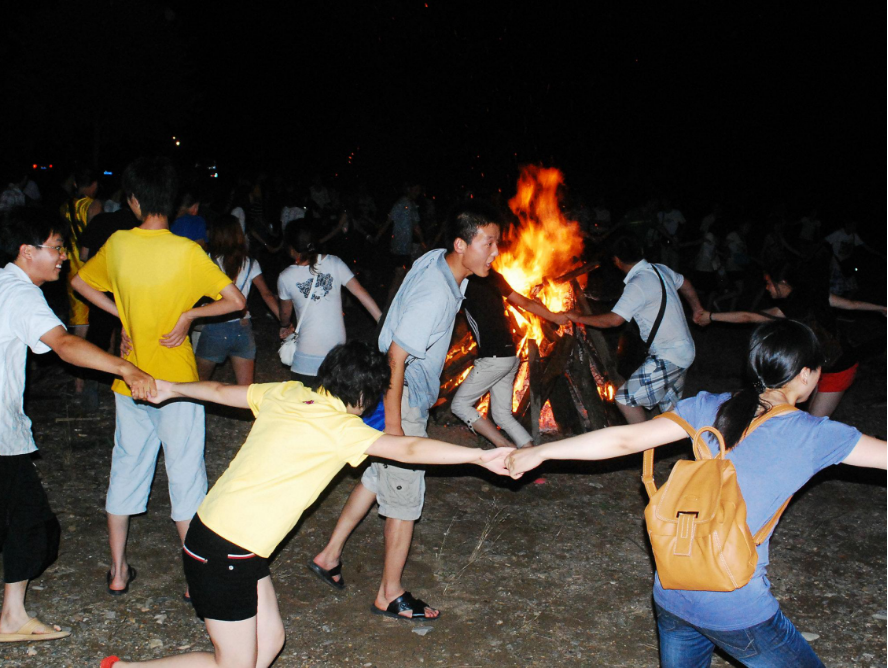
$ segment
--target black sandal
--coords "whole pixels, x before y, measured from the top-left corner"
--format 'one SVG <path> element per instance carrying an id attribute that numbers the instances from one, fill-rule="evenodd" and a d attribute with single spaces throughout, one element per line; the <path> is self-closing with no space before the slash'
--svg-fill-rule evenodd
<path id="1" fill-rule="evenodd" d="M 371 604 L 371 612 L 375 614 L 407 621 L 433 621 L 439 618 L 440 614 L 435 617 L 426 617 L 425 608 L 432 608 L 425 602 L 412 596 L 411 592 L 406 592 L 388 604 L 386 610 L 379 609 L 375 604 Z M 409 617 L 400 613 L 408 611 L 412 613 Z"/>
<path id="2" fill-rule="evenodd" d="M 307 567 L 323 581 L 336 589 L 341 590 L 345 588 L 345 584 L 344 579 L 341 575 L 342 564 L 341 562 L 333 568 L 326 570 L 321 567 L 312 560 L 307 563 Z M 338 581 L 333 579 L 335 576 L 340 576 Z"/>

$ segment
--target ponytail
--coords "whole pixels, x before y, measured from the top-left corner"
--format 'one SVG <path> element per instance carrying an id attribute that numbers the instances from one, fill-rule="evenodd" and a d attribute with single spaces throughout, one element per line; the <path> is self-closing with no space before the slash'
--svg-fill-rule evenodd
<path id="1" fill-rule="evenodd" d="M 780 319 L 763 324 L 756 328 L 751 337 L 748 359 L 748 373 L 751 379 L 746 387 L 737 392 L 719 408 L 714 425 L 722 434 L 728 449 L 736 445 L 760 408 L 765 411 L 772 407 L 760 397 L 766 390 L 783 387 L 797 376 L 803 368 L 816 369 L 822 366 L 824 358 L 816 337 L 810 328 L 794 320 Z"/>

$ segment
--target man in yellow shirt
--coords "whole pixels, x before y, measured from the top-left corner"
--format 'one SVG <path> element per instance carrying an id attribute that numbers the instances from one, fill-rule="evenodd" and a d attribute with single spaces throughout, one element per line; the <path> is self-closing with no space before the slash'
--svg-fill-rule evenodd
<path id="1" fill-rule="evenodd" d="M 199 508 L 183 545 L 183 564 L 196 612 L 203 618 L 216 651 L 216 662 L 223 658 L 225 665 L 268 667 L 283 647 L 285 634 L 268 565 L 268 558 L 301 517 L 345 465 L 358 466 L 368 455 L 409 464 L 474 464 L 504 476 L 504 458 L 513 451 L 509 447 L 483 451 L 419 437 L 388 435 L 366 425 L 359 416 L 367 412 L 389 384 L 391 373 L 385 356 L 366 344 L 354 341 L 334 347 L 319 368 L 317 393 L 294 381 L 235 387 L 211 381 L 184 384 L 159 381 L 155 403 L 183 397 L 251 409 L 256 420 L 246 441 Z M 212 653 L 182 654 L 149 663 L 167 666 L 215 665 Z M 102 661 L 101 668 L 139 665 L 110 656 Z M 375 613 L 403 619 L 408 617 L 374 607 Z"/>
<path id="2" fill-rule="evenodd" d="M 154 376 L 178 382 L 189 382 L 199 380 L 188 331 L 193 319 L 221 315 L 243 309 L 246 301 L 238 289 L 196 243 L 170 233 L 167 212 L 171 211 L 176 193 L 176 171 L 166 158 L 140 158 L 127 167 L 122 179 L 130 208 L 142 224 L 135 229 L 116 232 L 74 278 L 71 285 L 88 301 L 119 318 L 133 345 L 127 359 Z M 116 430 L 106 507 L 112 563 L 106 579 L 110 595 L 125 594 L 136 573 L 128 564 L 125 551 L 130 515 L 145 512 L 159 447 L 163 444 L 172 508 L 172 518 L 183 541 L 193 515 L 206 494 L 207 482 L 203 455 L 205 435 L 204 407 L 192 402 L 177 402 L 159 408 L 135 402 L 123 382 L 115 380 Z M 203 296 L 214 298 L 215 302 L 194 309 L 194 304 Z M 103 293 L 113 292 L 113 301 Z"/>

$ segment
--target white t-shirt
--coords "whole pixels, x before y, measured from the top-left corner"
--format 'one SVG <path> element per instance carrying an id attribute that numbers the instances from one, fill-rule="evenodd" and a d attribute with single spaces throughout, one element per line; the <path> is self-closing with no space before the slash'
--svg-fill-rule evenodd
<path id="1" fill-rule="evenodd" d="M 717 241 L 715 237 L 711 232 L 705 233 L 699 250 L 695 258 L 695 270 L 701 272 L 716 272 L 720 265 L 717 254 Z"/>
<path id="2" fill-rule="evenodd" d="M 302 322 L 297 341 L 297 347 L 291 368 L 295 373 L 312 376 L 316 375 L 320 364 L 332 348 L 347 341 L 342 311 L 341 290 L 354 276 L 346 264 L 335 255 L 320 256 L 315 266 L 316 273 L 311 272 L 309 266 L 291 265 L 280 274 L 278 281 L 278 292 L 281 299 L 288 299 L 292 301 L 298 322 Z M 309 308 L 308 300 L 310 290 L 313 299 Z M 313 292 L 312 283 L 316 276 Z"/>
<path id="3" fill-rule="evenodd" d="M 676 209 L 672 209 L 669 211 L 657 213 L 660 222 L 668 233 L 673 236 L 676 235 L 680 226 L 686 223 L 686 221 L 682 213 Z"/>
<path id="4" fill-rule="evenodd" d="M 684 281 L 684 277 L 661 264 L 656 264 L 665 284 L 667 296 L 666 309 L 659 329 L 650 349 L 650 354 L 667 360 L 683 368 L 689 368 L 695 357 L 695 348 L 683 309 L 678 291 Z M 659 310 L 662 297 L 662 290 L 660 281 L 649 262 L 642 260 L 633 266 L 624 279 L 625 287 L 622 295 L 612 311 L 626 320 L 635 319 L 638 325 L 642 339 L 647 340 Z"/>
<path id="5" fill-rule="evenodd" d="M 252 258 L 245 258 L 234 283 L 247 300 L 254 279 L 262 274 L 262 270 L 258 261 Z M 223 261 L 223 257 L 216 257 L 215 262 L 224 273 Z M 251 318 L 249 311 L 245 309 L 245 318 Z M 240 320 L 241 316 L 227 321 L 225 322 L 230 322 Z"/>
<path id="6" fill-rule="evenodd" d="M 862 239 L 856 233 L 849 233 L 840 228 L 827 236 L 825 240 L 832 246 L 834 255 L 840 260 L 846 259 L 852 255 L 855 247 L 863 245 Z"/>
<path id="7" fill-rule="evenodd" d="M 38 354 L 49 352 L 50 348 L 40 340 L 43 335 L 62 324 L 49 307 L 40 288 L 32 282 L 26 273 L 14 263 L 10 263 L 0 270 L 0 371 L 0 456 L 10 456 L 29 453 L 37 450 L 31 430 L 31 422 L 23 410 L 27 348 Z"/>

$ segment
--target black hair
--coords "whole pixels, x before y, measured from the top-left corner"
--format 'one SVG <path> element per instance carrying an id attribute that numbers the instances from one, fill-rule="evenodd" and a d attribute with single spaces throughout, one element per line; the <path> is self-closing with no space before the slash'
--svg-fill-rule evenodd
<path id="1" fill-rule="evenodd" d="M 816 369 L 823 365 L 824 357 L 819 343 L 813 331 L 803 323 L 786 319 L 780 319 L 758 325 L 750 338 L 747 372 L 749 377 L 747 386 L 737 392 L 719 408 L 714 425 L 722 434 L 727 447 L 732 447 L 738 443 L 760 407 L 766 410 L 771 407 L 759 397 L 766 389 L 783 387 L 799 374 L 803 368 Z"/>
<path id="2" fill-rule="evenodd" d="M 477 200 L 465 200 L 455 206 L 450 215 L 449 232 L 451 236 L 447 250 L 452 252 L 455 239 L 463 239 L 467 244 L 471 244 L 479 229 L 490 224 L 495 224 L 502 229 L 502 219 L 497 209 L 489 203 Z"/>
<path id="3" fill-rule="evenodd" d="M 623 235 L 615 239 L 610 246 L 610 254 L 625 264 L 634 264 L 644 259 L 644 253 L 642 245 L 635 237 L 628 235 Z"/>
<path id="4" fill-rule="evenodd" d="M 72 173 L 74 184 L 76 189 L 87 187 L 97 181 L 96 172 L 86 164 L 78 163 L 73 168 Z"/>
<path id="5" fill-rule="evenodd" d="M 309 268 L 312 273 L 316 273 L 316 265 L 318 258 L 318 254 L 316 237 L 308 221 L 304 219 L 302 220 L 295 220 L 290 222 L 284 232 L 284 239 L 288 247 L 296 253 L 300 261 L 307 259 Z"/>
<path id="6" fill-rule="evenodd" d="M 318 385 L 347 405 L 362 406 L 364 416 L 374 411 L 380 397 L 389 388 L 391 372 L 385 356 L 376 349 L 361 341 L 353 341 L 335 346 L 328 354 L 318 370 L 317 379 Z"/>
<path id="7" fill-rule="evenodd" d="M 188 209 L 195 204 L 199 204 L 202 201 L 199 189 L 195 184 L 189 183 L 180 188 L 177 199 L 178 206 L 178 210 Z"/>
<path id="8" fill-rule="evenodd" d="M 22 245 L 40 246 L 53 234 L 59 234 L 64 237 L 67 230 L 67 222 L 57 215 L 42 208 L 26 207 L 21 206 L 10 209 L 4 213 L 0 222 L 0 251 L 3 256 L 0 260 L 0 264 L 4 265 L 9 262 L 13 262 L 18 256 Z"/>
<path id="9" fill-rule="evenodd" d="M 127 197 L 135 196 L 138 201 L 143 217 L 150 215 L 157 215 L 168 216 L 172 213 L 177 190 L 178 179 L 176 171 L 170 160 L 164 157 L 140 157 L 128 165 L 124 171 L 122 178 L 122 186 Z"/>

